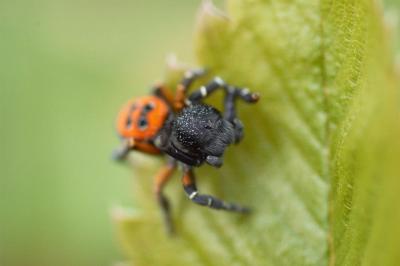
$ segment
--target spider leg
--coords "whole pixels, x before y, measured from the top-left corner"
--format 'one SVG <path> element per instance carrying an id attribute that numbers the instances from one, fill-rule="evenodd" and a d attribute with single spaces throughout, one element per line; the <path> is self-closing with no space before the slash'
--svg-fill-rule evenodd
<path id="1" fill-rule="evenodd" d="M 194 103 L 199 103 L 201 100 L 205 98 L 218 89 L 225 89 L 227 85 L 220 77 L 215 77 L 212 81 L 196 90 L 188 96 L 187 102 L 189 106 L 190 105 Z"/>
<path id="2" fill-rule="evenodd" d="M 157 96 L 165 100 L 170 106 L 174 106 L 175 100 L 174 96 L 168 87 L 165 86 L 165 84 L 160 83 L 155 85 L 152 88 L 152 93 Z"/>
<path id="3" fill-rule="evenodd" d="M 234 127 L 235 133 L 235 143 L 238 143 L 243 137 L 243 126 L 242 122 L 238 119 L 235 106 L 235 99 L 239 98 L 248 103 L 254 103 L 258 101 L 259 95 L 255 93 L 251 93 L 247 88 L 240 88 L 227 85 L 226 90 L 224 101 L 224 118 L 232 123 Z"/>
<path id="4" fill-rule="evenodd" d="M 127 157 L 130 151 L 134 149 L 135 147 L 135 143 L 133 139 L 124 139 L 120 147 L 116 148 L 112 153 L 112 159 L 116 161 L 124 161 Z"/>
<path id="5" fill-rule="evenodd" d="M 175 109 L 179 111 L 180 110 L 184 107 L 185 103 L 186 94 L 190 87 L 196 79 L 197 79 L 205 75 L 206 73 L 205 69 L 194 69 L 196 70 L 191 70 L 187 71 L 184 75 L 184 77 L 180 83 L 181 84 L 178 84 L 174 102 L 175 103 L 174 105 Z"/>
<path id="6" fill-rule="evenodd" d="M 250 209 L 246 207 L 240 206 L 236 204 L 223 201 L 213 196 L 209 195 L 199 194 L 195 182 L 195 177 L 193 171 L 189 166 L 187 169 L 184 169 L 184 174 L 182 180 L 183 185 L 185 192 L 191 201 L 202 206 L 208 207 L 214 209 L 229 211 L 231 212 L 246 213 L 250 212 Z"/>
<path id="7" fill-rule="evenodd" d="M 163 218 L 166 228 L 166 229 L 169 234 L 173 234 L 174 230 L 172 221 L 171 217 L 170 206 L 169 202 L 167 198 L 163 193 L 163 189 L 164 187 L 171 177 L 176 168 L 176 161 L 172 159 L 164 166 L 156 176 L 154 186 L 154 192 L 157 201 L 161 209 Z"/>
<path id="8" fill-rule="evenodd" d="M 206 85 L 195 91 L 188 97 L 189 103 L 198 103 L 203 99 L 207 97 L 217 89 L 224 89 L 227 94 L 232 94 L 232 101 L 238 97 L 244 101 L 250 103 L 254 103 L 258 101 L 259 97 L 258 93 L 252 93 L 249 89 L 245 88 L 234 87 L 228 84 L 223 80 L 219 77 L 214 77 L 214 79 Z"/>

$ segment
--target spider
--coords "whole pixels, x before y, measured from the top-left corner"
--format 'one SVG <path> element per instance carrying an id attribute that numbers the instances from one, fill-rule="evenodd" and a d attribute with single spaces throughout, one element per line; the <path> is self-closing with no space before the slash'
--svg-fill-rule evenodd
<path id="1" fill-rule="evenodd" d="M 174 95 L 162 84 L 153 87 L 151 95 L 131 100 L 123 107 L 117 118 L 117 130 L 123 145 L 114 151 L 113 158 L 120 161 L 126 159 L 129 152 L 135 150 L 150 154 L 166 155 L 168 162 L 155 177 L 154 188 L 154 193 L 162 212 L 167 231 L 173 233 L 169 202 L 163 192 L 164 187 L 179 164 L 182 166 L 183 173 L 182 182 L 184 190 L 190 200 L 197 204 L 215 209 L 241 213 L 248 213 L 250 209 L 233 203 L 229 203 L 210 195 L 200 194 L 197 189 L 193 169 L 205 163 L 217 168 L 222 166 L 224 150 L 231 144 L 239 143 L 243 136 L 243 125 L 236 115 L 235 100 L 239 99 L 251 104 L 258 101 L 260 95 L 251 92 L 247 89 L 233 86 L 226 83 L 219 77 L 214 77 L 212 81 L 196 90 L 187 96 L 187 92 L 194 81 L 206 74 L 202 68 L 186 72 Z M 202 100 L 220 88 L 225 92 L 223 114 L 212 106 L 203 103 Z"/>

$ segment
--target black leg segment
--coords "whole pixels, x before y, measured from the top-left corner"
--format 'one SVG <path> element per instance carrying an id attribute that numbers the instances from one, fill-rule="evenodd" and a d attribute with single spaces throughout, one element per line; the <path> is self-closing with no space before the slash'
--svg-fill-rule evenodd
<path id="1" fill-rule="evenodd" d="M 254 103 L 258 101 L 259 95 L 255 93 L 251 93 L 247 88 L 240 88 L 228 85 L 226 87 L 226 92 L 224 100 L 224 118 L 232 123 L 234 127 L 235 133 L 235 143 L 240 142 L 243 137 L 243 126 L 242 122 L 238 119 L 236 111 L 236 99 L 239 98 L 244 101 L 248 103 Z"/>
<path id="2" fill-rule="evenodd" d="M 189 102 L 193 104 L 194 103 L 199 103 L 201 100 L 205 98 L 218 89 L 225 89 L 226 85 L 224 81 L 220 78 L 216 76 L 213 80 L 206 85 L 195 91 L 188 97 Z"/>
<path id="3" fill-rule="evenodd" d="M 256 93 L 252 93 L 249 89 L 232 86 L 226 83 L 219 77 L 215 77 L 211 82 L 190 94 L 186 100 L 186 104 L 189 105 L 200 103 L 203 99 L 207 97 L 215 91 L 222 88 L 225 92 L 224 105 L 224 119 L 228 120 L 234 127 L 235 133 L 235 143 L 240 142 L 243 137 L 243 124 L 237 117 L 235 105 L 238 98 L 248 103 L 256 103 L 259 99 L 259 95 Z"/>
<path id="4" fill-rule="evenodd" d="M 199 78 L 205 75 L 206 74 L 206 70 L 204 69 L 196 69 L 194 70 L 190 70 L 185 73 L 183 78 L 180 84 L 184 89 L 186 91 L 187 91 L 194 81 Z"/>
<path id="5" fill-rule="evenodd" d="M 191 169 L 184 170 L 184 175 L 182 181 L 185 192 L 191 201 L 202 206 L 208 207 L 213 209 L 222 210 L 241 213 L 246 213 L 250 212 L 250 209 L 233 203 L 229 203 L 210 195 L 204 195 L 199 193 L 196 187 L 194 177 L 193 170 Z"/>
<path id="6" fill-rule="evenodd" d="M 235 106 L 235 100 L 238 98 L 248 103 L 254 103 L 258 101 L 259 97 L 260 96 L 256 93 L 252 93 L 246 88 L 240 88 L 228 85 L 226 87 L 226 92 L 224 100 L 224 118 L 228 120 L 229 121 L 233 122 L 237 117 Z"/>

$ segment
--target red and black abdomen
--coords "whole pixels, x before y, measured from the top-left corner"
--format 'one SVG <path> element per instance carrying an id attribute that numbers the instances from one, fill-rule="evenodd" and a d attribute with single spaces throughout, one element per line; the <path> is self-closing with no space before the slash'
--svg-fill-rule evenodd
<path id="1" fill-rule="evenodd" d="M 117 119 L 117 130 L 119 135 L 123 138 L 129 139 L 130 138 L 134 139 L 135 143 L 135 148 L 144 152 L 155 154 L 162 152 L 154 146 L 151 141 L 164 125 L 165 121 L 171 113 L 170 109 L 167 103 L 157 96 L 145 96 L 139 98 L 130 100 L 121 110 Z"/>

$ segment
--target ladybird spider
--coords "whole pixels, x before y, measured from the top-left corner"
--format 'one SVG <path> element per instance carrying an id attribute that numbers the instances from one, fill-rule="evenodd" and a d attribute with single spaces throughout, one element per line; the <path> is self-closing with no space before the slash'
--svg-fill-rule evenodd
<path id="1" fill-rule="evenodd" d="M 168 162 L 155 177 L 154 192 L 161 209 L 168 233 L 173 233 L 169 202 L 163 193 L 163 188 L 175 170 L 178 164 L 182 165 L 183 173 L 182 182 L 184 190 L 190 200 L 197 204 L 211 208 L 224 210 L 233 212 L 246 213 L 249 209 L 233 203 L 228 203 L 210 195 L 201 194 L 197 191 L 193 169 L 201 165 L 205 162 L 214 167 L 221 167 L 223 163 L 223 154 L 228 145 L 240 142 L 243 136 L 243 125 L 237 117 L 235 109 L 235 100 L 240 99 L 248 103 L 254 103 L 258 101 L 259 95 L 251 92 L 247 89 L 228 85 L 220 77 L 215 77 L 212 81 L 196 90 L 187 97 L 186 96 L 188 90 L 194 81 L 205 74 L 204 70 L 200 69 L 186 72 L 174 95 L 163 85 L 154 86 L 152 95 L 129 101 L 121 110 L 117 119 L 117 130 L 122 140 L 122 146 L 113 152 L 113 158 L 117 160 L 124 160 L 132 149 L 146 153 L 164 155 L 168 156 Z M 218 89 L 223 89 L 225 93 L 224 102 L 224 113 L 222 114 L 212 106 L 202 103 L 202 100 Z"/>

